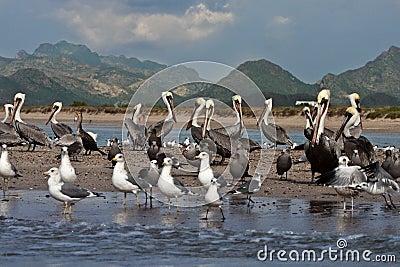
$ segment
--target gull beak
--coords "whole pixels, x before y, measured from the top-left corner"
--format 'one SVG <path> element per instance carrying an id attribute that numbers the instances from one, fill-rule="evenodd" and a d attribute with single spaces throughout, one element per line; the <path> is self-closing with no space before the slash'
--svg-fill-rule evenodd
<path id="1" fill-rule="evenodd" d="M 198 155 L 197 155 L 193 158 L 198 159 L 201 157 Z"/>
<path id="2" fill-rule="evenodd" d="M 113 161 L 117 161 L 117 158 L 113 157 L 115 158 L 110 159 Z"/>
<path id="3" fill-rule="evenodd" d="M 45 175 L 49 175 L 49 173 L 50 172 L 46 171 L 42 173 Z"/>

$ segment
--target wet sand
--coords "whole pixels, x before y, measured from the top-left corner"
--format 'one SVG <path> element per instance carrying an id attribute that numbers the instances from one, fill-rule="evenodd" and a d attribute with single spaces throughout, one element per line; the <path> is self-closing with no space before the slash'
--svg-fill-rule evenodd
<path id="1" fill-rule="evenodd" d="M 267 197 L 290 198 L 296 198 L 312 200 L 317 200 L 338 201 L 338 196 L 333 188 L 310 184 L 311 178 L 310 163 L 293 164 L 288 174 L 288 180 L 281 180 L 276 173 L 276 159 L 281 150 L 276 151 L 263 149 L 262 151 L 258 151 L 250 153 L 250 169 L 249 173 L 253 174 L 256 169 L 262 174 L 264 180 L 260 191 L 255 194 L 255 196 Z M 26 147 L 9 148 L 9 154 L 10 160 L 16 167 L 23 177 L 16 179 L 10 180 L 10 194 L 14 190 L 47 190 L 47 179 L 43 173 L 53 167 L 58 167 L 60 162 L 56 157 L 60 152 L 60 148 L 49 149 L 41 147 L 37 147 L 35 152 L 26 152 Z M 112 172 L 111 164 L 106 157 L 97 152 L 92 152 L 92 155 L 86 156 L 82 154 L 78 157 L 78 161 L 72 161 L 73 166 L 75 167 L 78 178 L 76 183 L 83 187 L 96 191 L 103 192 L 116 192 L 111 182 Z M 195 168 L 186 163 L 178 148 L 164 148 L 165 151 L 172 153 L 178 157 L 183 164 L 184 170 L 179 170 L 173 169 L 173 176 L 179 179 L 187 186 L 197 188 L 200 186 L 195 172 Z M 147 166 L 147 156 L 145 151 L 136 151 L 126 150 L 125 152 L 130 170 L 135 176 L 140 169 Z M 233 181 L 228 169 L 228 160 L 222 165 L 216 165 L 211 168 L 221 173 L 233 184 L 239 181 Z M 370 201 L 384 201 L 381 197 L 369 195 L 363 192 L 359 199 Z M 303 154 L 303 151 L 292 151 L 293 162 L 297 161 Z M 104 147 L 101 149 L 107 153 L 108 148 Z M 379 152 L 380 159 L 383 159 L 383 153 Z M 221 191 L 223 193 L 233 188 L 228 188 Z M 399 201 L 395 196 L 395 202 Z M 198 192 L 204 195 L 203 192 Z"/>

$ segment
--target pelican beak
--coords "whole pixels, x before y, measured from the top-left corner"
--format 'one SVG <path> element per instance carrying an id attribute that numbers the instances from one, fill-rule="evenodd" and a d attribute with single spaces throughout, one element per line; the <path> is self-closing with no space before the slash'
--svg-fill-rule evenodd
<path id="1" fill-rule="evenodd" d="M 260 126 L 261 122 L 263 119 L 266 112 L 268 108 L 268 106 L 265 106 L 257 122 L 257 126 Z"/>
<path id="2" fill-rule="evenodd" d="M 192 119 L 190 119 L 187 123 L 185 128 L 186 130 L 186 131 L 190 129 L 192 125 Z"/>
<path id="3" fill-rule="evenodd" d="M 172 97 L 168 97 L 168 103 L 171 109 L 172 114 L 174 122 L 177 122 L 175 113 L 174 108 L 174 102 Z"/>
<path id="4" fill-rule="evenodd" d="M 56 106 L 55 108 L 54 106 L 53 111 L 50 116 L 46 123 L 45 124 L 45 125 L 49 125 L 48 124 L 51 120 L 58 108 Z"/>
<path id="5" fill-rule="evenodd" d="M 205 138 L 206 136 L 207 128 L 210 122 L 210 120 L 206 115 L 206 117 L 203 127 L 202 134 L 202 138 Z"/>
<path id="6" fill-rule="evenodd" d="M 10 121 L 10 125 L 13 126 L 14 124 L 15 117 L 17 110 L 17 109 L 19 106 L 21 102 L 21 99 L 17 98 L 14 102 L 13 110 Z"/>
<path id="7" fill-rule="evenodd" d="M 314 147 L 316 143 L 319 130 L 320 126 L 321 128 L 320 122 L 321 124 L 321 119 L 322 115 L 326 112 L 326 110 L 328 107 L 328 100 L 323 100 L 319 105 L 322 107 L 318 107 L 318 111 L 315 125 L 313 135 L 312 142 L 311 142 L 313 147 Z"/>
<path id="8" fill-rule="evenodd" d="M 236 100 L 235 103 L 235 108 L 239 114 L 240 119 L 242 122 L 242 106 L 240 102 Z"/>
<path id="9" fill-rule="evenodd" d="M 352 115 L 351 114 L 346 112 L 345 117 L 343 120 L 343 121 L 340 128 L 337 132 L 336 134 L 335 141 L 337 141 L 343 132 L 344 129 L 346 125 L 350 119 Z"/>

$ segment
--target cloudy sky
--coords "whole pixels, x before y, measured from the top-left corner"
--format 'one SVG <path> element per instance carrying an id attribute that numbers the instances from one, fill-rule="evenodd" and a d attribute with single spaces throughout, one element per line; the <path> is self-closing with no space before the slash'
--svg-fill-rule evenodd
<path id="1" fill-rule="evenodd" d="M 102 55 L 123 55 L 153 60 L 170 65 L 195 60 L 210 60 L 236 67 L 244 61 L 264 58 L 279 65 L 304 82 L 313 83 L 327 73 L 337 74 L 347 70 L 360 67 L 393 45 L 400 47 L 400 0 L 252 0 L 248 1 L 230 0 L 215 1 L 199 0 L 88 0 L 84 1 L 72 0 L 0 0 L 0 56 L 13 57 L 19 49 L 23 49 L 30 53 L 42 43 L 55 43 L 63 39 L 78 44 L 83 44 Z"/>

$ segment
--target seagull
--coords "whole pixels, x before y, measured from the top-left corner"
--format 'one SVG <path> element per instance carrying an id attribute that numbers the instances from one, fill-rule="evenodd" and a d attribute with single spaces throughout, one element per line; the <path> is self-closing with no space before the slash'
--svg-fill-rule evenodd
<path id="1" fill-rule="evenodd" d="M 157 154 L 159 153 L 160 149 L 161 148 L 157 145 L 157 141 L 152 141 L 152 143 L 148 149 L 147 150 L 147 154 L 150 160 L 156 160 L 157 158 Z"/>
<path id="2" fill-rule="evenodd" d="M 234 194 L 247 194 L 248 204 L 247 206 L 249 207 L 250 206 L 250 202 L 253 203 L 255 202 L 251 199 L 251 194 L 252 194 L 260 190 L 261 188 L 261 176 L 260 174 L 256 172 L 250 181 L 247 182 L 242 185 L 235 190 L 232 190 L 227 193 Z"/>
<path id="3" fill-rule="evenodd" d="M 9 181 L 12 178 L 22 177 L 22 175 L 20 175 L 15 167 L 9 160 L 7 146 L 3 143 L 0 159 L 0 175 L 3 179 L 3 197 L 5 197 L 5 193 L 8 189 Z"/>
<path id="4" fill-rule="evenodd" d="M 54 167 L 48 171 L 43 173 L 49 176 L 48 182 L 49 192 L 51 196 L 55 199 L 59 201 L 64 202 L 65 205 L 64 210 L 64 214 L 72 213 L 72 205 L 77 202 L 81 200 L 86 198 L 97 197 L 104 197 L 99 193 L 93 192 L 87 189 L 79 187 L 73 184 L 69 183 L 65 183 L 62 181 L 60 173 L 58 168 Z"/>
<path id="5" fill-rule="evenodd" d="M 61 123 L 56 120 L 56 116 L 61 110 L 62 106 L 62 102 L 55 102 L 52 107 L 53 111 L 50 116 L 48 120 L 45 124 L 47 125 L 50 122 L 51 127 L 53 132 L 57 138 L 59 138 L 67 134 L 72 134 L 73 132 L 71 128 L 71 127 L 64 123 Z"/>
<path id="6" fill-rule="evenodd" d="M 197 156 L 194 157 L 200 159 L 200 166 L 198 175 L 198 179 L 202 186 L 206 187 L 207 189 L 210 185 L 212 178 L 216 178 L 221 187 L 227 186 L 228 184 L 227 182 L 222 175 L 218 173 L 213 171 L 210 166 L 208 153 L 204 152 L 202 152 Z"/>
<path id="7" fill-rule="evenodd" d="M 361 192 L 360 186 L 363 182 L 367 182 L 367 175 L 363 171 L 362 167 L 358 166 L 348 166 L 350 159 L 346 156 L 340 156 L 338 160 L 338 167 L 331 171 L 323 174 L 318 177 L 317 184 L 323 184 L 333 186 L 335 190 L 339 195 L 343 196 L 343 210 L 346 210 L 346 198 L 350 197 L 351 201 L 352 211 L 354 207 L 354 197 L 358 196 L 360 190 Z"/>
<path id="8" fill-rule="evenodd" d="M 218 184 L 217 179 L 213 178 L 211 181 L 210 185 L 206 194 L 205 195 L 205 199 L 207 207 L 206 215 L 205 220 L 208 220 L 208 216 L 209 208 L 212 207 L 217 207 L 220 209 L 222 217 L 222 221 L 226 220 L 221 206 L 223 205 L 222 199 L 219 194 L 218 191 Z"/>
<path id="9" fill-rule="evenodd" d="M 61 163 L 59 169 L 60 175 L 63 182 L 73 183 L 76 181 L 77 177 L 75 170 L 70 161 L 69 155 L 68 152 L 68 148 L 64 146 L 63 148 L 62 146 L 61 157 Z"/>
<path id="10" fill-rule="evenodd" d="M 125 170 L 125 160 L 123 154 L 117 154 L 113 160 L 116 161 L 116 165 L 114 167 L 112 178 L 112 182 L 114 187 L 118 190 L 124 193 L 124 197 L 123 206 L 126 207 L 126 199 L 127 193 L 132 193 L 136 195 L 137 203 L 140 208 L 140 203 L 138 199 L 138 193 L 141 189 L 145 190 L 147 188 L 151 188 L 152 186 L 146 182 L 142 184 L 142 188 L 139 184 L 140 184 L 137 178 L 134 178 L 129 172 Z M 141 181 L 145 181 L 142 178 Z"/>
<path id="11" fill-rule="evenodd" d="M 246 181 L 244 180 L 246 176 L 251 176 L 248 174 L 249 164 L 249 159 L 247 150 L 239 149 L 233 154 L 231 162 L 229 164 L 229 170 L 234 180 L 239 179 L 242 181 Z"/>
<path id="12" fill-rule="evenodd" d="M 158 181 L 160 174 L 158 170 L 157 161 L 158 160 L 151 160 L 150 162 L 150 166 L 146 168 L 141 169 L 138 174 L 138 178 L 144 180 L 151 185 L 150 190 L 150 207 L 152 207 L 152 197 L 153 199 L 152 188 L 156 186 L 157 186 Z"/>
<path id="13" fill-rule="evenodd" d="M 113 167 L 114 167 L 116 163 L 117 162 L 112 160 L 114 159 L 117 154 L 121 154 L 122 153 L 121 150 L 118 145 L 118 140 L 115 136 L 110 142 L 111 142 L 111 147 L 108 153 L 108 157 L 107 157 L 109 161 L 111 161 Z"/>
<path id="14" fill-rule="evenodd" d="M 168 158 L 164 158 L 163 165 L 164 165 L 161 172 L 157 185 L 162 194 L 164 194 L 168 199 L 168 211 L 170 211 L 170 204 L 171 206 L 170 198 L 175 197 L 177 210 L 178 212 L 178 197 L 183 196 L 181 195 L 189 194 L 194 195 L 191 191 L 184 186 L 180 181 L 175 178 L 171 176 L 171 171 L 173 163 L 172 159 L 167 157 Z"/>
<path id="15" fill-rule="evenodd" d="M 277 173 L 279 176 L 280 174 L 280 179 L 282 179 L 283 174 L 286 173 L 286 181 L 287 179 L 287 174 L 290 169 L 292 166 L 292 159 L 290 154 L 290 150 L 288 150 L 284 149 L 283 151 L 282 149 L 281 155 L 278 156 L 276 165 Z"/>
<path id="16" fill-rule="evenodd" d="M 391 196 L 393 194 L 400 194 L 400 188 L 397 182 L 392 178 L 390 174 L 385 171 L 380 165 L 378 161 L 362 168 L 366 173 L 368 177 L 367 182 L 363 182 L 357 187 L 363 190 L 372 195 L 381 195 L 385 200 L 385 202 L 388 208 L 393 209 L 391 208 L 397 209 L 393 202 Z M 390 202 L 388 202 L 386 196 L 388 196 Z"/>

